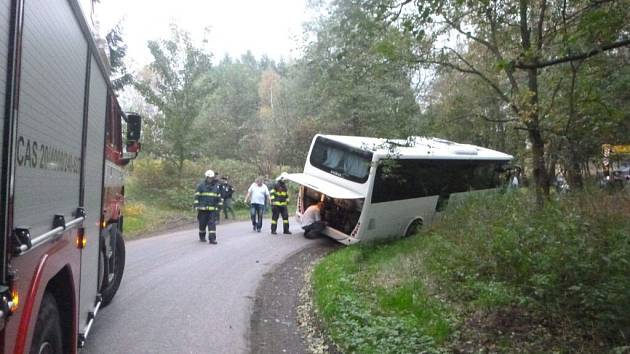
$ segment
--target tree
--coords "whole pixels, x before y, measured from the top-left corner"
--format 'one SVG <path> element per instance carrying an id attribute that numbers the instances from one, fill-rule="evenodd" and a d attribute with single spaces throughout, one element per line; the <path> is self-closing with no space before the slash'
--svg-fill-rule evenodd
<path id="1" fill-rule="evenodd" d="M 509 108 L 480 80 L 457 71 L 445 71 L 436 76 L 429 92 L 428 106 L 424 113 L 423 118 L 420 124 L 423 132 L 459 142 L 483 146 L 511 153 L 518 158 L 522 153 L 525 146 L 523 131 L 511 129 L 513 124 L 505 121 L 506 112 Z"/>
<path id="2" fill-rule="evenodd" d="M 403 33 L 414 38 L 416 48 L 410 58 L 413 62 L 457 71 L 475 76 L 484 82 L 511 109 L 513 117 L 507 117 L 506 122 L 517 118 L 521 129 L 526 129 L 532 149 L 531 155 L 538 204 L 542 205 L 549 192 L 549 179 L 545 164 L 545 141 L 543 135 L 543 125 L 546 113 L 554 102 L 553 97 L 541 97 L 542 92 L 557 92 L 553 87 L 559 83 L 544 81 L 544 72 L 558 65 L 586 59 L 601 53 L 629 45 L 627 13 L 628 1 L 577 1 L 573 2 L 540 0 L 484 1 L 419 1 L 367 0 L 362 3 L 378 20 L 397 24 Z M 472 45 L 482 49 L 490 61 L 474 61 L 466 55 Z M 571 44 L 568 48 L 562 45 L 563 40 Z"/>
<path id="3" fill-rule="evenodd" d="M 122 27 L 120 22 L 110 30 L 106 36 L 106 40 L 109 52 L 109 60 L 111 71 L 110 77 L 115 90 L 120 90 L 126 86 L 133 83 L 133 76 L 129 73 L 127 71 L 124 61 L 127 51 L 127 46 L 124 42 L 122 32 Z"/>
<path id="4" fill-rule="evenodd" d="M 251 131 L 251 122 L 256 120 L 259 106 L 258 85 L 260 74 L 256 60 L 251 54 L 246 54 L 239 60 L 234 60 L 227 55 L 214 69 L 211 76 L 216 89 L 205 99 L 205 105 L 201 114 L 202 118 L 199 122 L 199 128 L 208 139 L 204 139 L 203 149 L 223 158 L 238 158 L 248 156 L 243 152 L 241 139 Z"/>
<path id="5" fill-rule="evenodd" d="M 168 152 L 164 157 L 168 160 L 174 162 L 180 172 L 185 160 L 192 157 L 194 151 L 199 151 L 203 138 L 194 127 L 194 122 L 199 116 L 204 101 L 213 88 L 208 75 L 211 68 L 211 54 L 206 52 L 203 48 L 194 47 L 188 34 L 180 29 L 175 25 L 171 25 L 171 38 L 166 40 L 149 41 L 148 46 L 154 58 L 149 67 L 148 75 L 137 83 L 136 87 L 150 104 L 155 105 L 164 116 L 163 140 Z"/>
<path id="6" fill-rule="evenodd" d="M 370 16 L 357 1 L 338 0 L 334 2 L 330 16 L 322 18 L 311 26 L 315 39 L 307 47 L 304 60 L 297 66 L 308 72 L 302 75 L 305 90 L 309 91 L 309 101 L 302 104 L 312 107 L 311 111 L 319 121 L 319 125 L 325 132 L 359 135 L 372 135 L 390 137 L 407 137 L 420 111 L 411 86 L 412 72 L 402 63 L 393 62 L 379 51 L 379 44 L 396 33 L 388 26 L 361 28 L 360 24 L 367 22 Z"/>

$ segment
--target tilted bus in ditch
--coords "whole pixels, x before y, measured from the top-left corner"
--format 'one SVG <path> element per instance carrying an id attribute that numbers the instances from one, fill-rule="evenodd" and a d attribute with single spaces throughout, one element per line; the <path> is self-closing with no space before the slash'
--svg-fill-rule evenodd
<path id="1" fill-rule="evenodd" d="M 0 201 L 0 353 L 75 353 L 84 342 L 100 308 L 112 300 L 120 284 L 125 263 L 125 248 L 122 234 L 124 190 L 123 168 L 139 152 L 140 118 L 137 114 L 124 114 L 120 108 L 108 77 L 108 70 L 100 55 L 77 0 L 0 0 L 0 154 L 2 167 Z M 126 128 L 127 138 L 124 142 L 122 134 Z"/>
<path id="2" fill-rule="evenodd" d="M 300 184 L 297 211 L 298 219 L 313 202 L 324 201 L 321 219 L 327 222 L 326 235 L 344 244 L 350 244 L 363 240 L 374 240 L 414 234 L 424 225 L 429 225 L 448 202 L 475 191 L 494 189 L 504 181 L 503 175 L 512 156 L 501 152 L 477 146 L 457 143 L 437 138 L 414 137 L 398 140 L 351 136 L 319 135 L 314 137 L 308 154 L 303 173 L 285 174 L 285 178 Z"/>

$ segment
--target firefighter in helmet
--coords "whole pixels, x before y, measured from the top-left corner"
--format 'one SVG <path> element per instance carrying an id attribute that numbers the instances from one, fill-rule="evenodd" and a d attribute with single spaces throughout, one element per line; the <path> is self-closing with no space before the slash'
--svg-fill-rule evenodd
<path id="1" fill-rule="evenodd" d="M 207 170 L 205 173 L 205 179 L 196 188 L 194 205 L 198 213 L 197 217 L 199 222 L 199 240 L 204 243 L 206 239 L 206 227 L 208 230 L 208 240 L 210 244 L 217 244 L 216 237 L 216 223 L 218 220 L 220 209 L 222 205 L 221 190 L 221 184 L 213 170 Z"/>
<path id="2" fill-rule="evenodd" d="M 279 215 L 282 215 L 283 223 L 283 234 L 292 234 L 289 230 L 288 210 L 287 207 L 289 199 L 286 185 L 284 181 L 284 176 L 282 175 L 277 178 L 270 192 L 270 197 L 272 209 L 271 234 L 276 234 L 277 226 Z"/>

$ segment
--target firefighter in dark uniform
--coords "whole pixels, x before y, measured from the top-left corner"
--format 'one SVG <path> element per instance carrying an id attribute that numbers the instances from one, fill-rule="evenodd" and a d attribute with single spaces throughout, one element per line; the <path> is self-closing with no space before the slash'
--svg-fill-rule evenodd
<path id="1" fill-rule="evenodd" d="M 289 201 L 287 188 L 285 184 L 283 176 L 280 176 L 272 187 L 270 191 L 270 197 L 272 209 L 271 234 L 276 234 L 277 226 L 277 222 L 280 214 L 282 215 L 283 223 L 283 234 L 292 234 L 289 230 L 288 210 L 287 207 Z"/>
<path id="2" fill-rule="evenodd" d="M 199 230 L 199 240 L 204 243 L 206 239 L 206 227 L 208 230 L 208 240 L 210 244 L 217 244 L 216 237 L 216 222 L 217 222 L 222 204 L 220 181 L 216 177 L 215 173 L 211 170 L 205 171 L 205 180 L 198 185 L 195 194 L 195 200 L 194 205 L 198 212 Z"/>

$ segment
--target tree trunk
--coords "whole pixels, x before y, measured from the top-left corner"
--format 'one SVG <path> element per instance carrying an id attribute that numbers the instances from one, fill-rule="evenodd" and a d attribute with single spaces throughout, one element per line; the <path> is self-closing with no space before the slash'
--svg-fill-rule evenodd
<path id="1" fill-rule="evenodd" d="M 581 189 L 583 186 L 583 181 L 580 164 L 579 154 L 576 147 L 570 142 L 571 146 L 569 146 L 569 158 L 568 175 L 569 185 L 573 188 Z"/>
<path id="2" fill-rule="evenodd" d="M 536 200 L 537 204 L 541 209 L 544 205 L 545 200 L 549 195 L 549 179 L 545 164 L 545 159 L 544 154 L 545 150 L 544 141 L 540 130 L 539 119 L 540 110 L 538 103 L 538 73 L 537 69 L 529 69 L 527 73 L 528 75 L 529 103 L 529 107 L 525 110 L 527 125 L 529 133 L 529 138 L 532 145 L 533 175 L 534 176 Z"/>
<path id="3" fill-rule="evenodd" d="M 535 185 L 536 201 L 539 207 L 543 207 L 545 199 L 549 196 L 549 181 L 548 174 L 545 167 L 544 148 L 544 143 L 538 127 L 529 127 L 529 138 L 532 144 L 533 173 Z"/>
<path id="4" fill-rule="evenodd" d="M 578 72 L 580 63 L 575 64 L 571 62 L 571 82 L 569 98 L 569 115 L 565 132 L 568 143 L 568 147 L 567 148 L 569 157 L 568 166 L 567 166 L 569 184 L 571 187 L 581 189 L 582 187 L 582 177 L 580 169 L 579 148 L 580 139 L 576 137 L 577 133 L 573 130 L 573 124 L 576 120 L 575 95 L 575 90 Z"/>
<path id="5" fill-rule="evenodd" d="M 549 179 L 545 164 L 545 159 L 544 154 L 545 150 L 544 141 L 540 129 L 540 109 L 538 99 L 539 88 L 538 87 L 538 69 L 534 67 L 526 70 L 528 81 L 528 94 L 526 107 L 522 110 L 522 114 L 529 133 L 529 138 L 532 146 L 533 173 L 535 189 L 536 201 L 539 208 L 544 206 L 545 199 L 549 196 Z M 529 55 L 532 52 L 531 31 L 528 21 L 528 7 L 530 4 L 528 0 L 519 0 L 519 6 L 521 41 L 523 52 Z M 537 57 L 530 58 L 535 65 L 537 62 Z M 542 44 L 539 37 L 537 49 L 539 49 Z"/>

